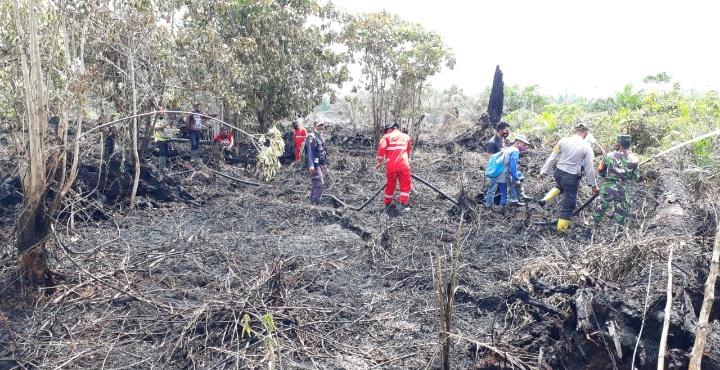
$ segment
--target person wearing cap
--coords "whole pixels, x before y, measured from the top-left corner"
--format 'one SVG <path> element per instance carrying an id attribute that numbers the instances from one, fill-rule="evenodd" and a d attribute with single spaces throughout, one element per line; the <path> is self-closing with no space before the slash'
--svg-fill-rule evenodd
<path id="1" fill-rule="evenodd" d="M 506 204 L 508 203 L 508 183 L 514 185 L 518 192 L 521 192 L 521 185 L 522 173 L 518 169 L 519 156 L 520 152 L 525 151 L 529 143 L 528 139 L 523 135 L 516 135 L 512 144 L 504 149 L 505 153 L 503 159 L 505 165 L 503 170 L 497 178 L 497 183 L 501 196 L 500 205 L 502 214 L 504 213 Z M 520 205 L 517 199 L 515 199 L 515 205 Z"/>
<path id="2" fill-rule="evenodd" d="M 591 164 L 594 160 L 594 153 L 590 143 L 584 140 L 590 130 L 586 123 L 582 122 L 576 125 L 574 135 L 561 139 L 555 147 L 541 169 L 538 180 L 542 181 L 554 167 L 555 187 L 549 191 L 539 203 L 541 207 L 560 193 L 564 194 L 563 201 L 557 225 L 557 231 L 562 232 L 568 231 L 577 201 L 577 194 L 582 173 L 581 166 L 582 162 Z M 586 178 L 587 184 L 592 187 L 592 191 L 595 196 L 599 191 L 597 186 L 594 171 L 588 171 Z"/>
<path id="3" fill-rule="evenodd" d="M 324 174 L 327 170 L 327 155 L 323 136 L 324 128 L 324 122 L 320 120 L 314 120 L 314 131 L 306 137 L 305 148 L 307 152 L 307 162 L 308 172 L 311 178 L 312 189 L 311 187 L 310 204 L 320 204 L 324 188 Z"/>
<path id="4" fill-rule="evenodd" d="M 618 135 L 616 143 L 617 150 L 609 153 L 605 156 L 598 168 L 599 174 L 604 178 L 600 189 L 599 202 L 596 206 L 592 215 L 592 220 L 587 226 L 592 230 L 599 224 L 606 212 L 610 209 L 610 205 L 614 203 L 614 208 L 613 215 L 617 223 L 619 232 L 624 230 L 625 220 L 629 213 L 629 209 L 631 182 L 636 181 L 639 177 L 639 162 L 637 157 L 629 150 L 632 140 L 630 135 Z"/>
<path id="5" fill-rule="evenodd" d="M 409 197 L 411 189 L 411 173 L 409 163 L 409 159 L 411 151 L 411 143 L 410 136 L 402 132 L 399 128 L 398 124 L 392 122 L 386 124 L 384 134 L 380 140 L 378 147 L 376 169 L 379 170 L 386 161 L 386 183 L 384 193 L 384 204 L 388 207 L 392 204 L 397 183 L 399 181 L 400 187 L 400 191 L 398 199 L 402 206 L 401 211 L 406 211 L 409 207 Z"/>
<path id="6" fill-rule="evenodd" d="M 229 157 L 232 149 L 234 145 L 234 139 L 232 134 L 228 132 L 228 128 L 225 126 L 221 126 L 220 131 L 213 139 L 213 145 L 219 145 L 220 151 L 223 156 Z"/>
<path id="7" fill-rule="evenodd" d="M 292 125 L 294 129 L 293 133 L 295 146 L 295 162 L 300 161 L 301 157 L 301 152 L 302 146 L 307 136 L 307 131 L 297 121 L 293 121 Z"/>
<path id="8" fill-rule="evenodd" d="M 195 101 L 193 105 L 193 113 L 187 115 L 186 120 L 186 127 L 189 133 L 189 137 L 191 145 L 191 162 L 194 163 L 198 157 L 198 149 L 202 134 L 203 127 L 201 120 L 204 118 L 217 117 L 217 114 L 202 114 L 201 110 L 203 103 Z"/>

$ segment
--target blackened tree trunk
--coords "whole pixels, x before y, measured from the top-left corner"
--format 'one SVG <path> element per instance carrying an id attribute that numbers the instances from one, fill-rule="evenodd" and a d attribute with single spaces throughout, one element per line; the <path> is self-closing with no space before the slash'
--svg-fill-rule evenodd
<path id="1" fill-rule="evenodd" d="M 502 117 L 504 102 L 504 89 L 503 74 L 498 65 L 495 71 L 487 113 L 489 118 L 490 123 L 494 126 L 499 123 Z"/>

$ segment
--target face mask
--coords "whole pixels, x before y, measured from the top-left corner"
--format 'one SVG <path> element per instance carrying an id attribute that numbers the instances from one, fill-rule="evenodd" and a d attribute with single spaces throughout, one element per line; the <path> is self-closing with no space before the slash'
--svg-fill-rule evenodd
<path id="1" fill-rule="evenodd" d="M 519 151 L 522 152 L 526 150 L 526 147 L 523 145 L 519 145 L 517 146 Z"/>
<path id="2" fill-rule="evenodd" d="M 503 138 L 507 138 L 509 136 L 509 132 L 503 132 L 502 135 Z"/>

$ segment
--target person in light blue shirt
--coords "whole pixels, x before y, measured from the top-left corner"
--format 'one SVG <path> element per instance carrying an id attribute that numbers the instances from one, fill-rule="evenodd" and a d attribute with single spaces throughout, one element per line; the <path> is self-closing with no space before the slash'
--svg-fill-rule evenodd
<path id="1" fill-rule="evenodd" d="M 501 196 L 500 206 L 503 207 L 508 203 L 508 183 L 513 184 L 517 192 L 521 192 L 521 186 L 522 174 L 518 170 L 519 154 L 526 149 L 529 144 L 528 139 L 523 135 L 516 135 L 513 144 L 504 149 L 505 153 L 504 158 L 505 167 L 497 179 L 498 188 L 500 192 Z"/>

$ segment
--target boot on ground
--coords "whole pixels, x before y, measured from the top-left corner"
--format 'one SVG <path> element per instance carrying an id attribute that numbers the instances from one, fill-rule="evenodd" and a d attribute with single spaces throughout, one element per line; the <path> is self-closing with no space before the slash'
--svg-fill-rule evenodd
<path id="1" fill-rule="evenodd" d="M 569 229 L 571 222 L 570 220 L 559 218 L 557 224 L 557 231 L 563 233 L 565 232 Z"/>

